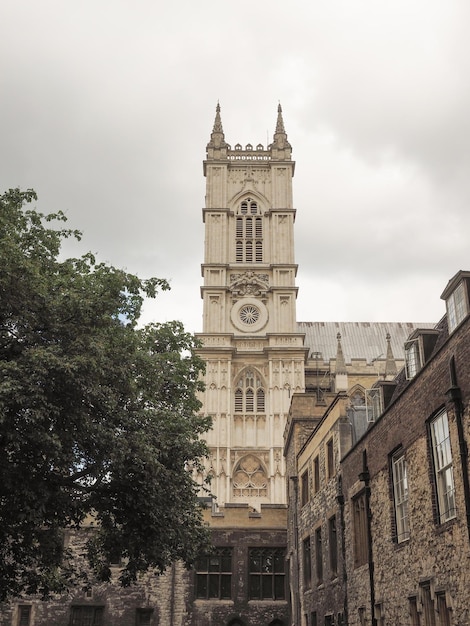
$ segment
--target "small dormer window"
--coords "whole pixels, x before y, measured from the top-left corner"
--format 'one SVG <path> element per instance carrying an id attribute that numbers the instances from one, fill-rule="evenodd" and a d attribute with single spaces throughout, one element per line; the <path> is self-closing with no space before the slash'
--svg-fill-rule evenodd
<path id="1" fill-rule="evenodd" d="M 420 353 L 419 338 L 414 339 L 406 342 L 405 345 L 405 356 L 406 378 L 409 379 L 415 378 L 414 377 L 421 368 L 421 358 Z"/>
<path id="2" fill-rule="evenodd" d="M 468 315 L 470 311 L 469 302 L 469 294 L 470 272 L 461 270 L 449 281 L 440 298 L 446 301 L 447 319 L 449 333 L 452 333 Z"/>
<path id="3" fill-rule="evenodd" d="M 451 293 L 446 302 L 449 332 L 451 332 L 461 323 L 468 313 L 468 305 L 463 281 L 461 281 L 455 290 Z"/>
<path id="4" fill-rule="evenodd" d="M 405 363 L 406 379 L 413 379 L 419 371 L 423 368 L 430 358 L 433 352 L 439 333 L 438 329 L 416 329 L 405 343 Z"/>

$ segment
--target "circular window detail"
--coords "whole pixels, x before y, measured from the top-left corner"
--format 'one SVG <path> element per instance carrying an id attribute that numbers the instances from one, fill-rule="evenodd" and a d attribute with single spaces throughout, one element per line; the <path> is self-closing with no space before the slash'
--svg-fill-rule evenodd
<path id="1" fill-rule="evenodd" d="M 265 304 L 256 298 L 247 298 L 245 297 L 236 302 L 231 309 L 230 317 L 233 325 L 240 331 L 244 333 L 257 333 L 265 327 L 268 321 L 268 312 Z"/>
<path id="2" fill-rule="evenodd" d="M 246 324 L 251 325 L 255 324 L 259 320 L 260 314 L 260 310 L 255 306 L 250 304 L 244 306 L 240 309 L 240 313 L 239 313 L 241 321 Z"/>

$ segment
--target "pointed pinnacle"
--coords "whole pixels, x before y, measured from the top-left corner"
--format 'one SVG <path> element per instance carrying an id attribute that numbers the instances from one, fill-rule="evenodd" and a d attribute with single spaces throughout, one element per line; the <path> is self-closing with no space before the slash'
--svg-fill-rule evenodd
<path id="1" fill-rule="evenodd" d="M 280 102 L 278 105 L 278 112 L 276 128 L 276 133 L 284 133 L 285 135 L 285 129 L 282 114 L 282 108 Z"/>
<path id="2" fill-rule="evenodd" d="M 214 123 L 213 131 L 211 132 L 216 133 L 223 133 L 223 129 L 221 120 L 220 111 L 220 106 L 219 102 L 217 102 L 216 111 L 216 115 Z"/>

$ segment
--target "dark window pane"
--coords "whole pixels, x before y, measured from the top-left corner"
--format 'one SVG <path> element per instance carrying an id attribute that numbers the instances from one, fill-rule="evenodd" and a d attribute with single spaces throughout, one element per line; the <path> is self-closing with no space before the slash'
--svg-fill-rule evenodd
<path id="1" fill-rule="evenodd" d="M 260 591 L 260 576 L 250 576 L 250 598 L 255 599 L 259 599 L 261 598 Z"/>
<path id="2" fill-rule="evenodd" d="M 266 599 L 273 598 L 273 578 L 270 576 L 263 576 L 262 579 L 262 590 L 263 598 Z"/>
<path id="3" fill-rule="evenodd" d="M 260 572 L 261 570 L 261 556 L 258 551 L 251 551 L 250 556 L 250 572 Z"/>
<path id="4" fill-rule="evenodd" d="M 284 575 L 280 576 L 275 576 L 274 578 L 275 590 L 275 598 L 278 599 L 284 599 L 285 595 L 285 580 Z"/>
<path id="5" fill-rule="evenodd" d="M 212 598 L 218 598 L 219 596 L 219 575 L 217 574 L 210 574 L 209 577 L 209 597 Z"/>
<path id="6" fill-rule="evenodd" d="M 277 550 L 275 551 L 274 562 L 274 570 L 276 573 L 280 573 L 280 572 L 284 573 L 285 569 L 285 561 L 284 554 L 283 550 Z"/>
<path id="7" fill-rule="evenodd" d="M 209 559 L 209 570 L 210 572 L 219 571 L 220 569 L 220 558 L 217 556 L 211 556 Z"/>
<path id="8" fill-rule="evenodd" d="M 197 560 L 195 568 L 199 572 L 205 571 L 208 571 L 208 562 L 207 557 L 202 557 Z"/>
<path id="9" fill-rule="evenodd" d="M 196 588 L 196 596 L 199 598 L 207 598 L 207 576 L 204 574 L 200 575 L 197 575 Z"/>
<path id="10" fill-rule="evenodd" d="M 222 575 L 221 578 L 221 593 L 220 597 L 224 599 L 230 599 L 231 597 L 231 575 Z"/>
<path id="11" fill-rule="evenodd" d="M 21 626 L 29 626 L 30 622 L 31 606 L 24 605 L 19 607 L 19 616 L 18 625 Z"/>
<path id="12" fill-rule="evenodd" d="M 221 571 L 226 572 L 230 572 L 231 570 L 231 555 L 226 555 L 222 557 L 221 570 Z"/>

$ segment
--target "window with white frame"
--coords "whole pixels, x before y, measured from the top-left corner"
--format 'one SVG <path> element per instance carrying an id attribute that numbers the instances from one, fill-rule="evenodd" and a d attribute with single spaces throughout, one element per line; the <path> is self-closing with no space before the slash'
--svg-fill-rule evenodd
<path id="1" fill-rule="evenodd" d="M 418 372 L 422 367 L 419 339 L 415 337 L 415 339 L 405 342 L 405 363 L 406 379 L 412 379 Z"/>
<path id="2" fill-rule="evenodd" d="M 255 262 L 260 264 L 263 260 L 263 220 L 260 209 L 256 201 L 249 198 L 240 203 L 239 210 L 236 219 L 236 262 L 243 263 L 250 263 Z"/>
<path id="3" fill-rule="evenodd" d="M 449 332 L 452 332 L 462 321 L 468 313 L 468 305 L 466 297 L 464 281 L 461 281 L 454 291 L 449 296 L 446 301 L 447 315 Z"/>
<path id="4" fill-rule="evenodd" d="M 408 489 L 407 468 L 405 456 L 403 450 L 399 450 L 391 458 L 393 486 L 394 506 L 396 533 L 396 539 L 399 544 L 409 538 L 408 498 Z"/>
<path id="5" fill-rule="evenodd" d="M 439 522 L 442 523 L 456 516 L 455 499 L 455 492 L 453 472 L 453 463 L 450 439 L 448 417 L 445 409 L 435 417 L 430 423 L 430 427 L 431 441 L 434 465 L 435 479 L 435 484 L 437 493 L 438 513 Z"/>

